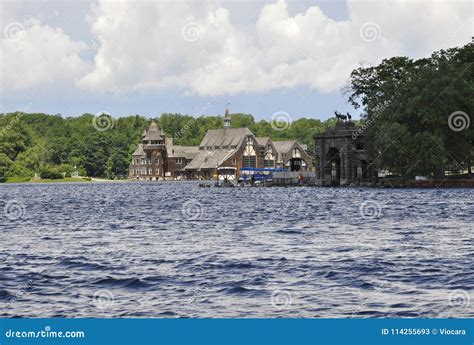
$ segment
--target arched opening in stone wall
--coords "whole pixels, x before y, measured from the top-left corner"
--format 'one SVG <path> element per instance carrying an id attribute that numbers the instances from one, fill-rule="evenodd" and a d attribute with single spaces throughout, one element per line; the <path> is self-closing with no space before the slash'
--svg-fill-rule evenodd
<path id="1" fill-rule="evenodd" d="M 330 177 L 331 185 L 334 186 L 340 186 L 341 170 L 341 160 L 339 150 L 333 147 L 328 151 L 326 155 L 325 174 Z"/>

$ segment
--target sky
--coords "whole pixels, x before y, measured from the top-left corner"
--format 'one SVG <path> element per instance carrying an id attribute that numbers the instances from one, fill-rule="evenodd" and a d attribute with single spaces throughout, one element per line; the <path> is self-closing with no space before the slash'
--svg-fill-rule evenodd
<path id="1" fill-rule="evenodd" d="M 325 119 L 333 116 L 333 111 L 357 113 L 348 103 L 344 91 L 348 85 L 351 71 L 362 66 L 377 65 L 382 59 L 401 55 L 417 58 L 429 56 L 433 51 L 468 44 L 474 34 L 474 6 L 472 1 L 328 1 L 252 1 L 248 0 L 178 1 L 77 1 L 67 0 L 10 1 L 0 0 L 1 37 L 0 112 L 41 112 L 66 116 L 78 116 L 84 113 L 99 114 L 104 112 L 117 116 L 138 114 L 154 118 L 165 112 L 187 114 L 195 116 L 223 114 L 227 103 L 232 113 L 250 113 L 258 120 L 270 120 L 274 114 L 285 113 L 293 120 L 303 117 Z"/>

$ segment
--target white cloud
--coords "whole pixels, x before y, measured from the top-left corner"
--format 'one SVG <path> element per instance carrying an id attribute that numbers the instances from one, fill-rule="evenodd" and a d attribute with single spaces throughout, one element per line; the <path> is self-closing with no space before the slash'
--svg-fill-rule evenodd
<path id="1" fill-rule="evenodd" d="M 85 74 L 92 67 L 79 56 L 81 52 L 87 49 L 87 45 L 83 42 L 75 42 L 59 28 L 53 28 L 47 25 L 43 25 L 36 20 L 31 19 L 21 22 L 9 22 L 4 27 L 3 37 L 1 41 L 1 82 L 3 91 L 8 90 L 23 90 L 48 84 L 65 82 L 73 84 L 74 80 Z"/>
<path id="2" fill-rule="evenodd" d="M 424 56 L 434 50 L 467 43 L 472 35 L 472 4 L 468 2 L 419 2 L 401 1 L 377 2 L 347 1 L 348 17 L 345 21 L 333 21 L 315 5 L 303 12 L 291 16 L 284 1 L 262 5 L 261 11 L 251 20 L 234 24 L 225 3 L 169 2 L 148 2 L 100 1 L 92 6 L 87 21 L 94 37 L 99 37 L 100 45 L 93 62 L 93 68 L 78 55 L 85 49 L 84 42 L 74 42 L 60 30 L 36 23 L 27 27 L 25 38 L 17 45 L 2 40 L 3 61 L 2 65 L 3 79 L 20 88 L 61 80 L 77 81 L 79 87 L 95 91 L 126 92 L 132 90 L 152 90 L 171 87 L 183 88 L 189 92 L 204 95 L 216 95 L 266 91 L 277 88 L 306 85 L 323 92 L 333 91 L 343 86 L 350 73 L 362 61 L 377 63 L 383 58 L 395 55 Z M 366 37 L 361 36 L 361 28 L 367 29 Z"/>

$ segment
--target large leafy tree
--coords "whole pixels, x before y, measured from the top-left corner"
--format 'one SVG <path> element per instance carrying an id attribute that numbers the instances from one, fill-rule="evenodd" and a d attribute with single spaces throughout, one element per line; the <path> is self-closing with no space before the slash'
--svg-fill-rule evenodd
<path id="1" fill-rule="evenodd" d="M 451 114 L 458 112 L 468 121 L 474 121 L 474 65 L 474 44 L 469 44 L 463 47 L 435 52 L 428 58 L 414 60 L 404 57 L 396 57 L 382 61 L 379 65 L 357 69 L 352 72 L 349 100 L 357 108 L 362 108 L 363 112 L 362 118 L 366 125 L 369 140 L 367 144 L 374 153 L 379 167 L 408 178 L 418 175 L 442 176 L 449 165 L 462 166 L 470 171 L 474 149 L 474 126 L 466 126 L 461 130 L 453 130 Z"/>

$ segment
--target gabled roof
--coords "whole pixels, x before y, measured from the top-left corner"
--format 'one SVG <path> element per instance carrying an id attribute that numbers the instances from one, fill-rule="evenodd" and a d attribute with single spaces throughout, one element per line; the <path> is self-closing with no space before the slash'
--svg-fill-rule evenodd
<path id="1" fill-rule="evenodd" d="M 291 158 L 293 154 L 292 149 L 295 148 L 299 148 L 301 156 L 307 163 L 311 161 L 311 157 L 296 140 L 290 140 L 288 141 L 273 141 L 273 144 L 278 153 L 277 158 L 277 162 L 286 162 Z"/>
<path id="2" fill-rule="evenodd" d="M 243 141 L 246 136 L 254 134 L 247 128 L 223 128 L 219 129 L 212 129 L 207 131 L 206 134 L 201 142 L 200 147 L 206 149 L 209 147 L 213 150 L 217 147 L 221 149 L 225 146 L 234 146 L 238 147 Z"/>
<path id="3" fill-rule="evenodd" d="M 139 143 L 136 150 L 135 151 L 132 155 L 133 156 L 141 156 L 145 155 L 145 153 L 143 149 L 143 145 L 140 143 Z"/>
<path id="4" fill-rule="evenodd" d="M 289 152 L 292 148 L 295 143 L 294 139 L 289 141 L 273 141 L 273 144 L 278 153 L 285 154 Z"/>
<path id="5" fill-rule="evenodd" d="M 261 146 L 265 146 L 270 141 L 270 137 L 256 137 L 257 143 Z"/>
<path id="6" fill-rule="evenodd" d="M 199 152 L 185 168 L 185 170 L 192 170 L 211 169 L 215 169 L 233 154 L 237 151 L 232 149 L 230 150 L 200 150 Z"/>
<path id="7" fill-rule="evenodd" d="M 184 146 L 174 145 L 173 148 L 172 157 L 183 157 L 189 160 L 194 159 L 195 157 L 199 152 L 199 147 L 195 146 Z"/>
<path id="8" fill-rule="evenodd" d="M 145 137 L 142 139 L 147 141 L 152 140 L 163 140 L 162 136 L 160 135 L 164 133 L 158 128 L 158 127 L 157 123 L 154 121 L 152 121 L 149 128 L 146 133 Z"/>

